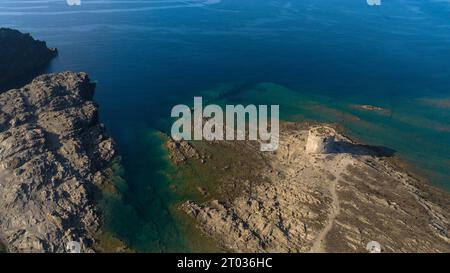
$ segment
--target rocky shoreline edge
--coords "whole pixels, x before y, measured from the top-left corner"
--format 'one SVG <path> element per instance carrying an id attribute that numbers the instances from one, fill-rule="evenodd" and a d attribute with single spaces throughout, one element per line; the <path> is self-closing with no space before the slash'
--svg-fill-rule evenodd
<path id="1" fill-rule="evenodd" d="M 0 55 L 0 87 L 5 84 L 7 84 L 11 81 L 15 81 L 19 78 L 33 73 L 48 64 L 50 60 L 57 56 L 58 52 L 56 48 L 48 48 L 45 41 L 36 40 L 29 34 L 21 33 L 20 31 L 8 28 L 0 28 L 0 43 L 2 51 Z"/>
<path id="2" fill-rule="evenodd" d="M 117 157 L 115 143 L 107 134 L 104 125 L 99 122 L 97 105 L 92 101 L 95 86 L 85 73 L 63 72 L 39 76 L 23 88 L 6 91 L 0 95 L 0 208 L 0 240 L 8 252 L 65 252 L 68 241 L 75 241 L 80 243 L 83 252 L 93 252 L 97 234 L 100 230 L 102 219 L 95 200 L 97 193 L 110 182 L 111 164 Z"/>
<path id="3" fill-rule="evenodd" d="M 391 159 L 392 153 L 389 149 L 356 143 L 331 125 L 325 124 L 293 123 L 285 122 L 281 127 L 280 148 L 274 153 L 259 152 L 258 143 L 249 141 L 239 142 L 216 141 L 210 142 L 176 142 L 168 137 L 166 143 L 170 160 L 177 168 L 180 177 L 186 179 L 191 188 L 196 189 L 198 198 L 181 203 L 179 208 L 194 219 L 200 232 L 216 241 L 217 245 L 231 252 L 367 252 L 366 245 L 374 240 L 381 245 L 383 252 L 450 252 L 449 228 L 450 194 L 432 186 L 406 171 Z M 202 176 L 198 173 L 215 173 L 215 175 Z"/>

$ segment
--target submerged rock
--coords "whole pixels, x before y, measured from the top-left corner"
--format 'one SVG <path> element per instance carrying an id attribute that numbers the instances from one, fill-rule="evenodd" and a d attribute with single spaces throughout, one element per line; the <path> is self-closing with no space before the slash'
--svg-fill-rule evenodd
<path id="1" fill-rule="evenodd" d="M 0 85 L 17 78 L 17 77 L 25 75 L 47 64 L 51 59 L 57 55 L 57 50 L 55 49 L 47 48 L 46 43 L 42 41 L 35 40 L 31 35 L 22 33 L 16 30 L 5 28 L 0 28 Z"/>
<path id="2" fill-rule="evenodd" d="M 98 122 L 97 106 L 92 101 L 94 86 L 85 73 L 66 72 L 39 76 L 23 88 L 10 90 L 0 95 L 0 240 L 10 252 L 63 252 L 67 243 L 71 241 L 81 241 L 82 251 L 91 251 L 95 232 L 99 229 L 100 219 L 93 198 L 96 187 L 93 180 L 101 176 L 116 155 L 114 141 L 106 134 L 104 126 Z"/>

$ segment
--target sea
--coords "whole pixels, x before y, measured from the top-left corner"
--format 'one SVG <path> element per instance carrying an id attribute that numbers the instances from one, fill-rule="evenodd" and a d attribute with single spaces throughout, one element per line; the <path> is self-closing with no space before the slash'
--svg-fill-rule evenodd
<path id="1" fill-rule="evenodd" d="M 191 196 L 173 190 L 174 185 L 181 185 L 183 181 L 174 180 L 168 173 L 176 172 L 168 160 L 159 132 L 168 132 L 171 125 L 170 110 L 176 104 L 193 104 L 193 96 L 203 96 L 209 102 L 280 105 L 281 116 L 283 120 L 332 122 L 342 125 L 351 136 L 367 144 L 388 147 L 416 173 L 444 190 L 450 190 L 450 0 L 381 0 L 379 5 L 370 5 L 365 0 L 81 0 L 0 0 L 0 26 L 14 28 L 47 42 L 48 47 L 58 47 L 59 55 L 44 72 L 73 71 L 86 71 L 97 84 L 95 100 L 100 105 L 100 118 L 117 143 L 122 165 L 116 168 L 120 199 L 112 198 L 103 201 L 106 218 L 105 229 L 137 252 L 192 252 L 217 250 L 192 228 L 192 223 L 177 212 L 175 205 Z M 374 105 L 381 110 L 365 110 L 360 105 Z"/>

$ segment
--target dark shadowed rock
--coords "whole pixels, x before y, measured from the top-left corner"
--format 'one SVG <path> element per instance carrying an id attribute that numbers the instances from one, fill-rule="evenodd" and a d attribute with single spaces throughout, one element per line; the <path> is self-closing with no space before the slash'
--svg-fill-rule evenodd
<path id="1" fill-rule="evenodd" d="M 31 35 L 22 33 L 16 30 L 5 28 L 0 28 L 0 85 L 1 85 L 17 78 L 18 77 L 23 76 L 40 68 L 48 63 L 57 53 L 56 49 L 51 49 L 47 48 L 46 43 L 42 41 L 35 40 Z"/>
<path id="2" fill-rule="evenodd" d="M 72 240 L 81 241 L 84 252 L 91 250 L 93 242 L 93 234 L 99 230 L 100 219 L 93 200 L 93 194 L 95 190 L 94 179 L 107 176 L 102 175 L 116 154 L 113 140 L 106 134 L 104 126 L 98 122 L 97 106 L 91 101 L 95 86 L 91 83 L 85 73 L 66 72 L 39 76 L 23 88 L 10 90 L 0 95 L 0 240 L 10 252 L 62 252 L 68 242 Z"/>

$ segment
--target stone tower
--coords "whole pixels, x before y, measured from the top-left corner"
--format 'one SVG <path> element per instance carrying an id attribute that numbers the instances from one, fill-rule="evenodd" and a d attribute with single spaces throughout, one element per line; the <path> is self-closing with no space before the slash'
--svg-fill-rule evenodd
<path id="1" fill-rule="evenodd" d="M 309 132 L 305 148 L 306 153 L 311 154 L 324 154 L 333 152 L 333 148 L 335 140 L 336 131 L 332 128 L 324 126 L 314 127 L 309 130 Z"/>

